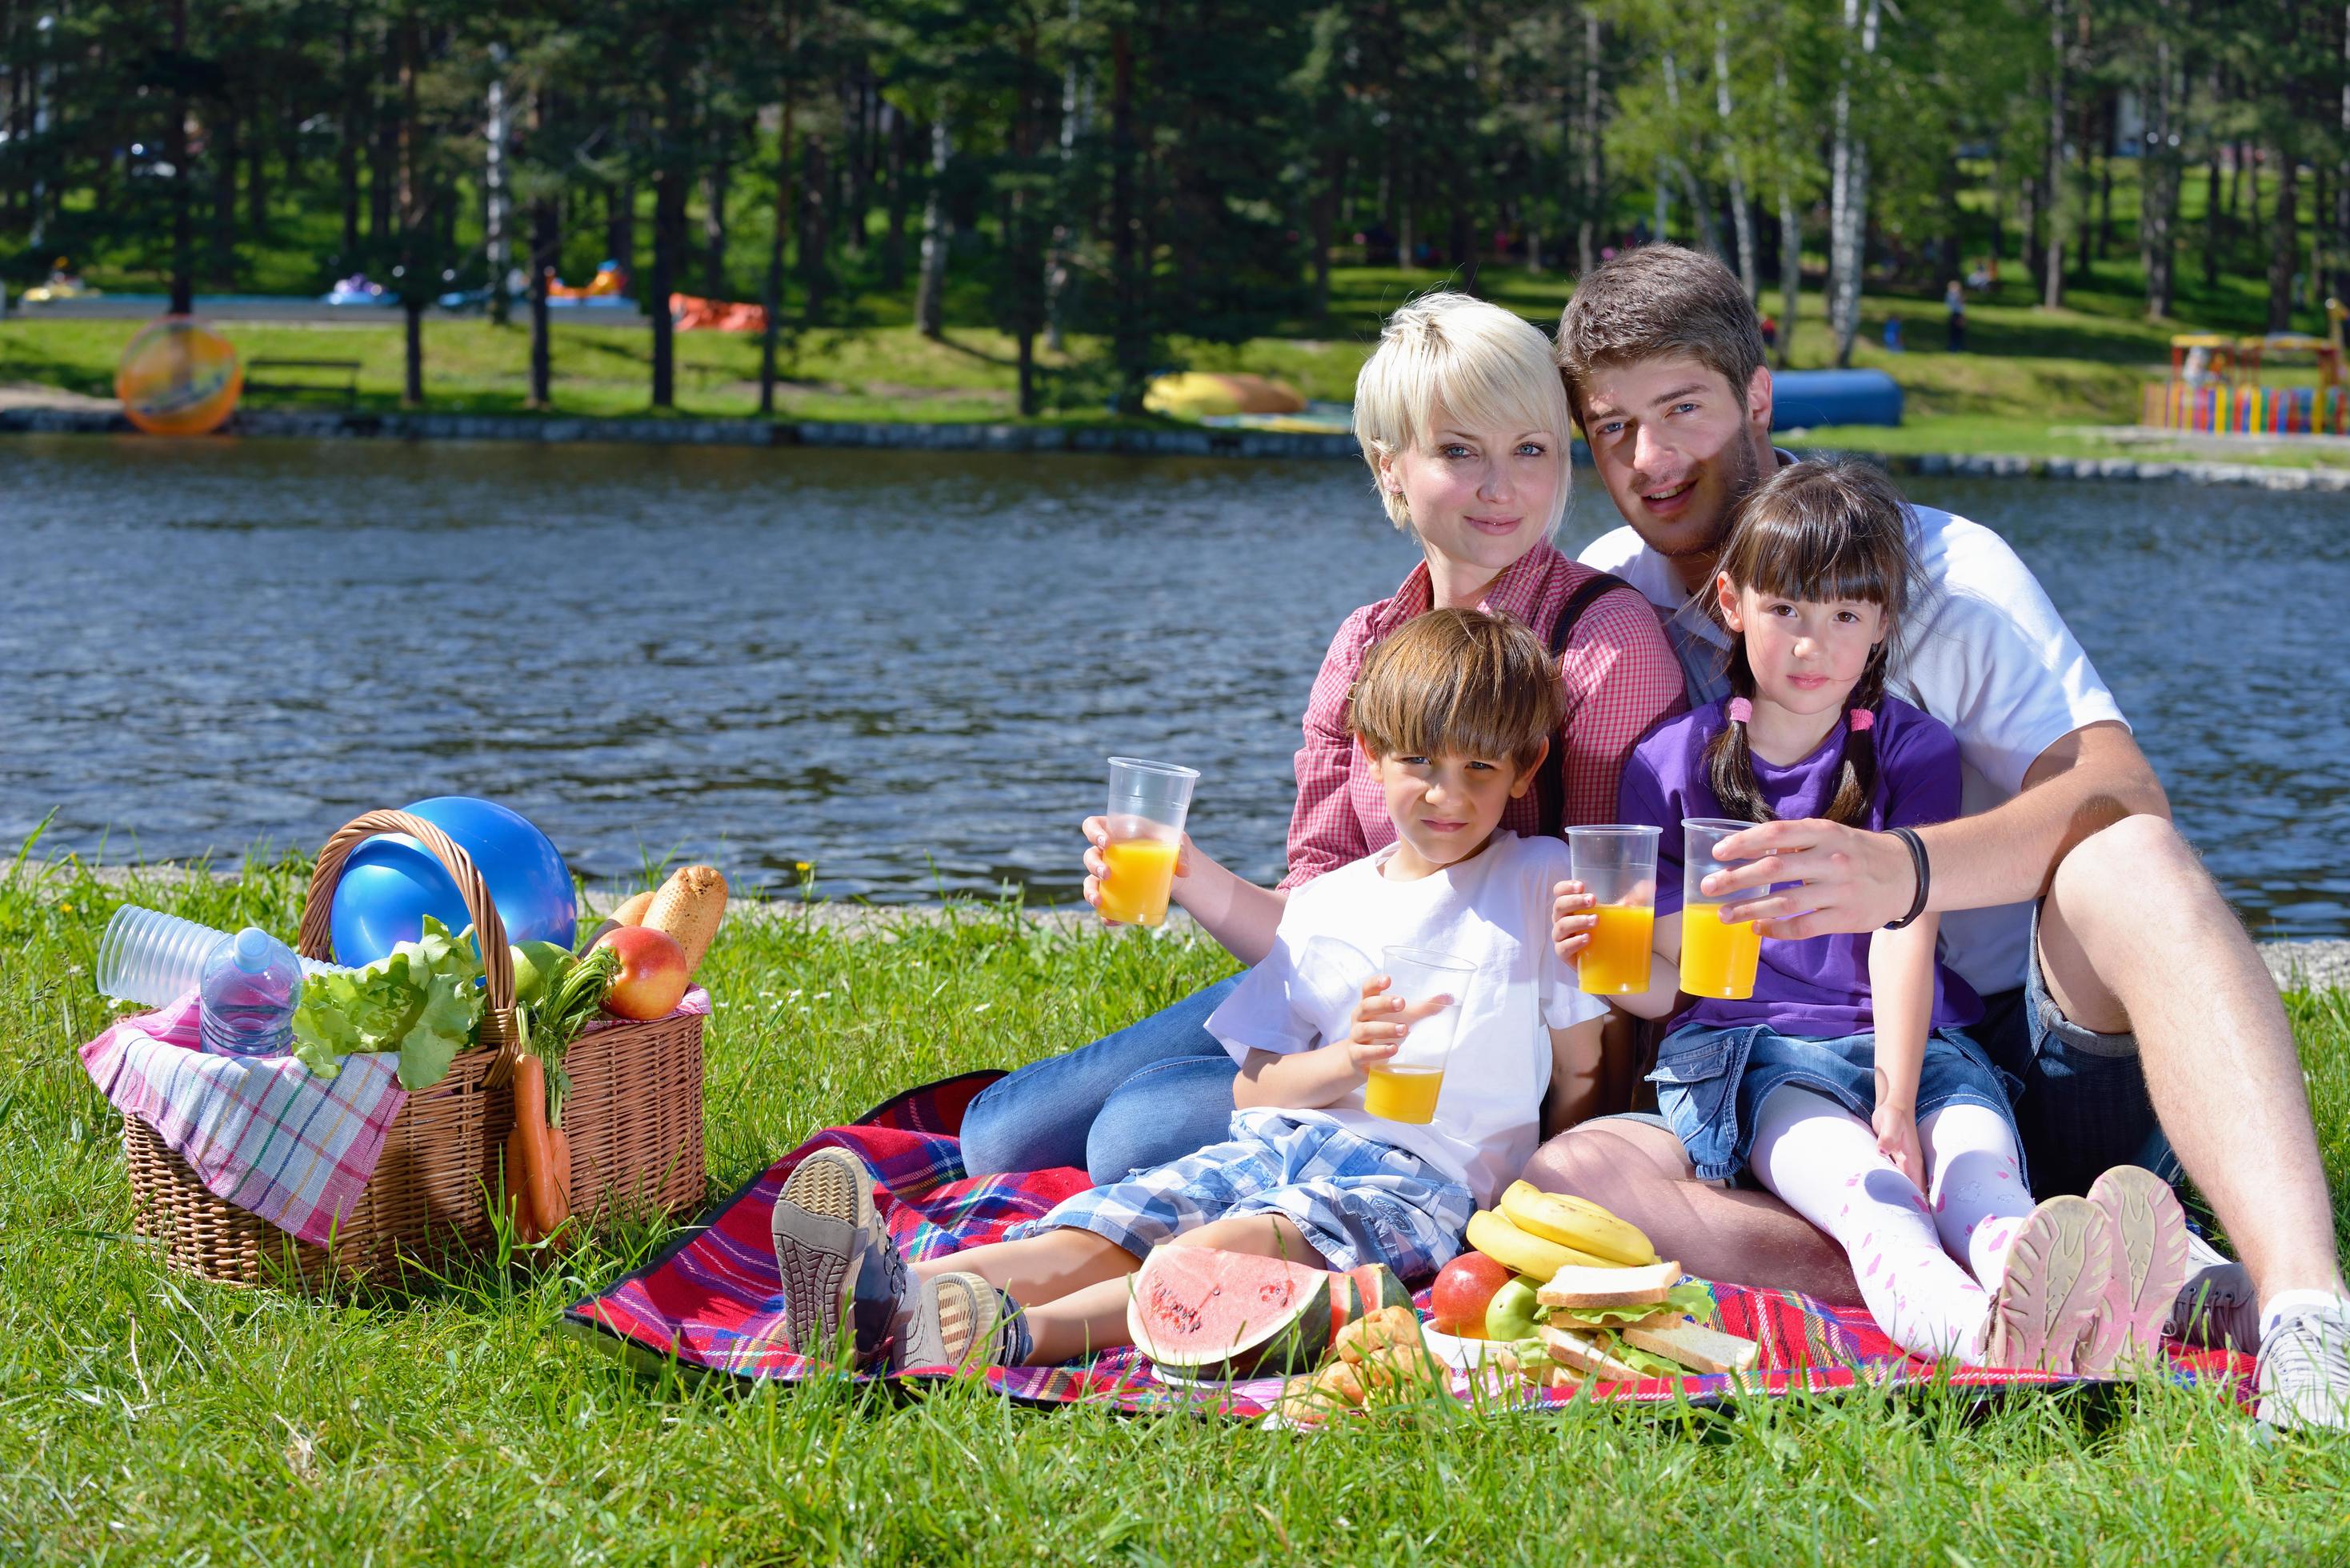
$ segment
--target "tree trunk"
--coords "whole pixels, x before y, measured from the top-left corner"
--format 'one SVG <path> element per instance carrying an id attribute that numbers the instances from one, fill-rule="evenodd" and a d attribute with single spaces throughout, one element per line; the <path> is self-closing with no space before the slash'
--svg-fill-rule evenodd
<path id="1" fill-rule="evenodd" d="M 2100 184 L 2097 236 L 2093 260 L 2102 263 L 2110 253 L 2113 244 L 2113 177 L 2118 126 L 2118 94 L 2109 92 L 2105 95 L 2101 131 L 2101 145 L 2098 158 Z"/>
<path id="2" fill-rule="evenodd" d="M 2141 183 L 2140 258 L 2147 283 L 2148 319 L 2158 321 L 2170 316 L 2173 301 L 2176 251 L 2175 231 L 2180 180 L 2180 159 L 2173 140 L 2174 81 L 2166 5 L 2158 16 L 2154 68 L 2140 88 L 2145 109 L 2144 141 L 2140 156 Z"/>
<path id="3" fill-rule="evenodd" d="M 359 168 L 362 125 L 363 88 L 353 69 L 355 3 L 345 5 L 341 39 L 341 68 L 338 78 L 342 106 L 341 131 L 338 151 L 338 173 L 342 197 L 342 244 L 339 265 L 349 266 L 357 260 L 359 244 Z"/>
<path id="4" fill-rule="evenodd" d="M 2203 286 L 2207 292 L 2217 287 L 2221 236 L 2224 219 L 2221 205 L 2220 150 L 2216 142 L 2211 150 L 2208 165 L 2207 210 L 2202 262 Z"/>
<path id="5" fill-rule="evenodd" d="M 172 266 L 169 310 L 173 315 L 192 314 L 193 270 L 192 203 L 186 100 L 183 93 L 175 93 L 167 109 L 166 151 L 172 167 Z M 184 57 L 188 47 L 187 0 L 170 0 L 172 46 L 176 54 Z M 41 216 L 36 204 L 32 222 L 37 229 Z"/>
<path id="6" fill-rule="evenodd" d="M 1722 253 L 1713 206 L 1690 162 L 1678 157 L 1670 160 L 1690 209 L 1693 228 L 1699 249 L 1710 255 L 1720 256 Z M 1680 99 L 1676 56 L 1669 48 L 1663 53 L 1662 64 L 1669 104 L 1676 125 L 1680 121 Z M 1660 216 L 1659 228 L 1664 226 Z"/>
<path id="7" fill-rule="evenodd" d="M 943 335 L 943 298 L 951 230 L 942 191 L 951 154 L 950 125 L 943 107 L 935 111 L 931 129 L 931 175 L 923 209 L 919 275 L 914 309 L 915 325 L 921 335 L 935 340 Z"/>
<path id="8" fill-rule="evenodd" d="M 1600 63 L 1601 41 L 1600 20 L 1596 9 L 1587 3 L 1584 14 L 1584 64 L 1582 101 L 1578 107 L 1582 124 L 1582 151 L 1577 245 L 1579 274 L 1589 274 L 1598 264 L 1598 226 L 1601 199 Z"/>
<path id="9" fill-rule="evenodd" d="M 632 180 L 624 177 L 607 192 L 607 258 L 617 263 L 631 288 L 637 284 L 635 248 L 636 208 L 636 188 Z"/>
<path id="10" fill-rule="evenodd" d="M 793 144 L 798 77 L 796 55 L 797 5 L 786 0 L 782 14 L 781 54 L 791 63 L 785 72 L 779 119 L 773 225 L 767 256 L 763 300 L 765 319 L 761 344 L 759 412 L 764 419 L 774 417 L 778 343 L 781 327 L 786 237 L 796 206 L 793 177 L 794 163 Z"/>
<path id="11" fill-rule="evenodd" d="M 802 223 L 799 254 L 803 291 L 803 320 L 811 326 L 819 320 L 828 301 L 833 173 L 824 142 L 812 138 L 804 146 Z"/>
<path id="12" fill-rule="evenodd" d="M 397 190 L 401 301 L 404 317 L 403 407 L 420 408 L 423 401 L 421 318 L 428 286 L 416 244 L 432 215 L 424 201 L 418 161 L 419 107 L 417 22 L 412 14 L 403 17 L 398 30 L 399 126 L 397 135 Z"/>
<path id="13" fill-rule="evenodd" d="M 1750 301 L 1760 298 L 1753 222 L 1734 135 L 1728 51 L 1728 21 L 1726 16 L 1717 16 L 1713 62 L 1718 117 L 1725 141 L 1725 161 L 1741 281 Z"/>
<path id="14" fill-rule="evenodd" d="M 727 196 L 732 172 L 732 127 L 721 126 L 718 130 L 711 166 L 704 173 L 702 191 L 705 208 L 702 225 L 703 256 L 703 295 L 713 299 L 726 298 L 725 257 L 727 244 Z"/>
<path id="15" fill-rule="evenodd" d="M 887 184 L 887 220 L 880 267 L 880 281 L 883 291 L 893 294 L 904 286 L 908 203 L 907 197 L 906 147 L 907 139 L 905 117 L 885 99 L 882 109 L 886 133 Z"/>
<path id="16" fill-rule="evenodd" d="M 1776 345 L 1776 365 L 1781 370 L 1790 368 L 1800 307 L 1801 264 L 1801 222 L 1788 182 L 1783 178 L 1778 184 L 1777 200 L 1780 224 L 1782 306 Z"/>
<path id="17" fill-rule="evenodd" d="M 1138 228 L 1135 189 L 1138 140 L 1134 99 L 1133 47 L 1128 28 L 1120 25 L 1113 29 L 1110 185 L 1113 359 L 1118 380 L 1115 403 L 1119 413 L 1139 413 L 1148 374 L 1150 337 Z"/>
<path id="18" fill-rule="evenodd" d="M 510 307 L 508 295 L 510 205 L 506 165 L 509 140 L 504 67 L 504 55 L 502 47 L 490 50 L 494 71 L 486 94 L 484 181 L 484 254 L 488 282 L 487 316 L 493 325 L 502 327 L 508 324 Z"/>
<path id="19" fill-rule="evenodd" d="M 1313 208 L 1313 274 L 1309 317 L 1317 322 L 1326 319 L 1329 311 L 1331 259 L 1339 200 L 1345 184 L 1347 159 L 1344 146 L 1333 145 L 1326 154 L 1324 175 Z M 1538 258 L 1533 270 L 1540 271 Z"/>
<path id="20" fill-rule="evenodd" d="M 2042 280 L 2043 308 L 2059 309 L 2064 302 L 2064 267 L 2065 223 L 2063 215 L 2064 150 L 2065 140 L 2066 45 L 2064 27 L 2064 0 L 2050 0 L 2052 53 L 2050 83 L 2049 140 L 2046 156 L 2044 204 L 2048 214 L 2047 245 Z"/>
<path id="21" fill-rule="evenodd" d="M 654 173 L 653 248 L 650 284 L 643 298 L 651 326 L 651 403 L 656 410 L 675 408 L 675 333 L 671 300 L 684 245 L 687 194 L 692 177 L 688 166 L 683 127 L 673 113 L 662 130 L 662 161 Z"/>
<path id="22" fill-rule="evenodd" d="M 2294 304 L 2293 283 L 2299 257 L 2297 202 L 2298 194 L 2297 151 L 2281 144 L 2273 150 L 2277 164 L 2277 183 L 2268 275 L 2267 331 L 2290 332 Z"/>
<path id="23" fill-rule="evenodd" d="M 1831 161 L 1831 212 L 1829 312 L 1836 366 L 1847 368 L 1859 324 L 1866 227 L 1868 157 L 1865 139 L 1853 126 L 1853 77 L 1857 70 L 1868 67 L 1877 48 L 1880 0 L 1868 0 L 1864 12 L 1859 0 L 1845 0 L 1843 60 L 1834 103 Z"/>
<path id="24" fill-rule="evenodd" d="M 267 138 L 264 134 L 265 98 L 263 104 L 257 104 L 246 140 L 246 189 L 247 207 L 246 228 L 257 244 L 265 240 L 269 218 L 269 202 L 266 159 Z"/>
<path id="25" fill-rule="evenodd" d="M 549 272 L 556 265 L 559 250 L 558 207 L 552 196 L 541 196 L 531 203 L 533 223 L 528 289 L 530 326 L 530 387 L 528 406 L 538 410 L 551 407 L 551 340 L 547 291 Z"/>
<path id="26" fill-rule="evenodd" d="M 424 399 L 422 367 L 423 352 L 421 324 L 424 304 L 422 296 L 412 294 L 402 299 L 403 325 L 403 382 L 402 407 L 411 409 L 421 408 Z"/>

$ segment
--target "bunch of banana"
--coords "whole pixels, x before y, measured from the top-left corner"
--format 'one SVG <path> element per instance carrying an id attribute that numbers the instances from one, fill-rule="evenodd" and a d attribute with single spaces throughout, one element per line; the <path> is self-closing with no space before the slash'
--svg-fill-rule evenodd
<path id="1" fill-rule="evenodd" d="M 1635 1227 L 1586 1199 L 1543 1191 L 1521 1180 L 1503 1192 L 1496 1210 L 1481 1210 L 1471 1218 L 1466 1234 L 1471 1246 L 1519 1274 L 1546 1283 L 1562 1267 L 1637 1267 L 1659 1261 L 1648 1238 Z"/>

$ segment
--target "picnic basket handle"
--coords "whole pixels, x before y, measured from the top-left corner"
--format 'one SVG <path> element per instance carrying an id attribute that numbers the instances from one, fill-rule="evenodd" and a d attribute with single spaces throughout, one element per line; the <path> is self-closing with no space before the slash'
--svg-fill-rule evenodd
<path id="1" fill-rule="evenodd" d="M 313 872 L 296 947 L 305 959 L 332 961 L 331 899 L 349 853 L 362 841 L 383 833 L 403 833 L 419 839 L 453 877 L 473 923 L 484 968 L 487 997 L 481 1030 L 481 1044 L 498 1052 L 483 1082 L 494 1088 L 507 1081 L 519 1053 L 512 955 L 503 920 L 480 874 L 465 851 L 432 823 L 406 812 L 387 809 L 367 812 L 337 831 L 321 849 Z"/>

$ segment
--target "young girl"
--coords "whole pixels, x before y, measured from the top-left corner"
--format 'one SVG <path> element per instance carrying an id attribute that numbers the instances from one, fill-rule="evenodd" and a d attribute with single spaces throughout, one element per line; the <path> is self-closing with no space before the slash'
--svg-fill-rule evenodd
<path id="1" fill-rule="evenodd" d="M 1560 722 L 1561 700 L 1552 656 L 1528 628 L 1503 617 L 1451 607 L 1417 617 L 1370 652 L 1349 703 L 1349 723 L 1396 830 L 1396 842 L 1299 888 L 1284 906 L 1270 950 L 1208 1019 L 1207 1027 L 1238 1065 L 1227 1141 L 1074 1197 L 997 1242 L 909 1265 L 873 1213 L 870 1174 L 845 1149 L 817 1149 L 793 1170 L 775 1208 L 774 1232 L 793 1345 L 818 1355 L 849 1324 L 859 1361 L 909 1366 L 1056 1363 L 1127 1342 L 1130 1274 L 1158 1245 L 1205 1245 L 1342 1270 L 1381 1262 L 1408 1280 L 1432 1274 L 1457 1252 L 1474 1209 L 1489 1206 L 1534 1151 L 1546 1090 L 1555 1114 L 1571 1116 L 1597 1061 L 1602 1005 L 1580 994 L 1567 960 L 1542 937 L 1567 851 L 1555 836 L 1521 837 L 1501 825 L 1506 808 L 1527 793 Z M 1467 965 L 1451 1054 L 1427 1120 L 1413 1123 L 1374 1113 L 1366 1078 L 1442 998 L 1389 992 L 1380 957 L 1397 947 L 1434 950 Z"/>
<path id="2" fill-rule="evenodd" d="M 2126 1268 L 2176 1267 L 2184 1255 L 2184 1218 L 2166 1184 L 2130 1167 L 2106 1173 L 2088 1197 L 2032 1201 L 2002 1076 L 1963 1031 L 1981 1015 L 1975 993 L 1937 961 L 1937 922 L 1931 914 L 1870 935 L 1764 942 L 1751 999 L 1695 1001 L 1663 1042 L 1654 1073 L 1660 1111 L 1704 1179 L 1752 1176 L 1846 1248 L 1866 1304 L 1888 1336 L 1909 1352 L 1961 1362 L 2103 1375 L 2126 1351 L 2151 1352 L 2178 1280 L 2136 1296 Z M 1881 473 L 1866 464 L 1804 462 L 1781 469 L 1742 504 L 1721 554 L 1711 607 L 1732 636 L 1729 699 L 1665 722 L 1636 749 L 1622 775 L 1621 819 L 1661 829 L 1651 989 L 1623 1002 L 1648 1018 L 1674 1012 L 1681 922 L 1683 819 L 1823 817 L 1886 832 L 1946 821 L 1960 812 L 1960 752 L 1946 726 L 1885 691 L 1887 653 L 1916 589 L 1906 504 Z M 1578 934 L 1592 900 L 1570 883 L 1556 904 L 1563 940 Z"/>

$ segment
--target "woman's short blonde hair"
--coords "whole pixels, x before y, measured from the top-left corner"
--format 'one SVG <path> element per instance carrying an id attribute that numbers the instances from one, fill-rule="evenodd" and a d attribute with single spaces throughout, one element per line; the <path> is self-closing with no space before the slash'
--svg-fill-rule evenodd
<path id="1" fill-rule="evenodd" d="M 1555 444 L 1563 476 L 1548 527 L 1555 531 L 1564 514 L 1567 495 L 1569 412 L 1558 368 L 1543 330 L 1503 308 L 1461 293 L 1445 290 L 1422 296 L 1393 313 L 1384 326 L 1379 345 L 1357 375 L 1353 429 L 1388 515 L 1399 528 L 1411 525 L 1407 504 L 1381 483 L 1382 462 L 1427 445 L 1440 415 L 1463 427 L 1548 431 Z"/>

